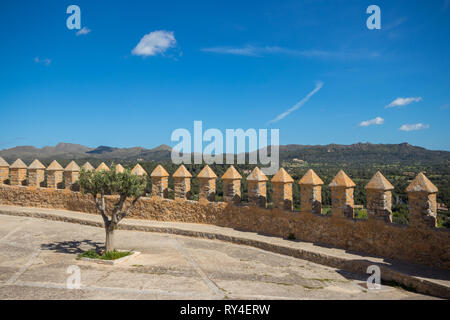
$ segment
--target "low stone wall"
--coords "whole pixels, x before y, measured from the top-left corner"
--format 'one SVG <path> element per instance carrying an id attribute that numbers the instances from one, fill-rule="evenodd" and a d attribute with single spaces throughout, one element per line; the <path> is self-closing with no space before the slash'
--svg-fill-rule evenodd
<path id="1" fill-rule="evenodd" d="M 294 236 L 296 239 L 365 253 L 384 257 L 388 259 L 397 259 L 441 268 L 450 269 L 450 232 L 446 229 L 409 225 L 399 225 L 388 223 L 381 219 L 357 220 L 343 216 L 335 215 L 331 217 L 307 212 L 300 213 L 275 209 L 269 209 L 252 206 L 244 206 L 227 203 L 209 202 L 205 200 L 195 201 L 179 199 L 173 200 L 152 197 L 140 199 L 132 210 L 129 217 L 141 219 L 209 224 L 282 237 Z M 0 185 L 0 204 L 33 207 L 70 210 L 91 213 L 97 213 L 92 196 L 66 190 Z M 109 196 L 106 202 L 110 208 L 118 197 Z"/>

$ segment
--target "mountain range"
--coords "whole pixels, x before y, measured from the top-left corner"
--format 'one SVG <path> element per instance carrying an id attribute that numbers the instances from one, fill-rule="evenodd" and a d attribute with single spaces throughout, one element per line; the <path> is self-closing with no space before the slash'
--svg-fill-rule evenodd
<path id="1" fill-rule="evenodd" d="M 60 143 L 55 146 L 48 146 L 41 148 L 37 148 L 33 146 L 19 146 L 8 149 L 0 150 L 0 157 L 2 157 L 7 161 L 13 161 L 18 158 L 20 158 L 25 161 L 32 161 L 33 159 L 46 160 L 66 160 L 89 159 L 114 160 L 137 161 L 137 160 L 156 161 L 162 161 L 170 159 L 172 147 L 165 145 L 161 145 L 152 149 L 146 149 L 141 147 L 123 148 L 119 148 L 104 146 L 100 146 L 96 148 L 90 148 L 79 144 L 65 143 Z"/>
<path id="2" fill-rule="evenodd" d="M 395 144 L 383 144 L 357 143 L 350 145 L 340 145 L 336 144 L 322 145 L 299 145 L 293 144 L 280 146 L 280 161 L 289 161 L 297 159 L 315 163 L 393 163 L 397 162 L 430 164 L 437 163 L 450 163 L 450 152 L 429 150 L 418 146 L 413 146 L 407 143 Z M 170 160 L 172 148 L 167 145 L 161 145 L 152 149 L 148 149 L 140 147 L 124 148 L 119 148 L 104 146 L 100 146 L 96 148 L 90 148 L 82 145 L 69 143 L 60 143 L 55 146 L 48 146 L 41 148 L 30 146 L 19 146 L 12 148 L 0 150 L 0 157 L 11 163 L 19 157 L 27 163 L 35 159 L 44 160 L 80 160 L 97 159 L 107 161 L 118 160 L 127 162 L 146 161 L 164 162 Z"/>

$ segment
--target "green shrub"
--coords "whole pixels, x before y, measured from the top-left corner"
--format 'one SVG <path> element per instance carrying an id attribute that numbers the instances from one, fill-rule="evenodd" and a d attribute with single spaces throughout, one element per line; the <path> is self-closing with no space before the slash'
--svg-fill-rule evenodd
<path id="1" fill-rule="evenodd" d="M 133 252 L 125 251 L 116 251 L 116 250 L 105 252 L 100 255 L 95 250 L 91 249 L 91 250 L 85 252 L 78 255 L 78 258 L 82 258 L 84 257 L 92 259 L 111 260 L 115 260 L 129 255 Z"/>
<path id="2" fill-rule="evenodd" d="M 367 213 L 367 209 L 355 209 L 354 211 L 354 215 L 355 219 L 367 219 L 368 217 Z"/>

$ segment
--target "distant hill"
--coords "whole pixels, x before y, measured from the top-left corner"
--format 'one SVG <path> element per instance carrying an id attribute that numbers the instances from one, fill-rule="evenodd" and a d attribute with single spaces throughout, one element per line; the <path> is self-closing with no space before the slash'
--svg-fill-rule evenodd
<path id="1" fill-rule="evenodd" d="M 65 158 L 71 158 L 75 159 L 84 154 L 92 149 L 81 145 L 66 143 L 60 143 L 55 146 L 47 146 L 42 148 L 38 148 L 31 146 L 20 146 L 9 149 L 1 150 L 0 152 L 0 156 L 9 161 L 13 161 L 18 158 L 20 158 L 25 161 L 32 160 L 36 158 L 41 159 L 47 159 L 52 158 L 56 159 Z"/>
<path id="2" fill-rule="evenodd" d="M 280 160 L 291 160 L 295 158 L 314 163 L 383 163 L 387 164 L 394 163 L 427 164 L 446 163 L 450 163 L 450 152 L 446 151 L 435 151 L 416 146 L 413 146 L 407 143 L 395 144 L 384 144 L 358 143 L 357 144 L 347 145 L 330 144 L 322 146 L 292 145 L 280 146 Z"/>
<path id="3" fill-rule="evenodd" d="M 396 144 L 382 144 L 358 143 L 350 145 L 331 144 L 327 145 L 290 145 L 280 146 L 280 161 L 289 161 L 297 159 L 312 163 L 357 163 L 361 164 L 368 163 L 383 163 L 440 164 L 445 163 L 450 164 L 450 151 L 433 151 L 406 143 Z M 28 163 L 34 159 L 47 160 L 68 160 L 77 159 L 82 160 L 95 159 L 133 162 L 140 161 L 169 161 L 172 149 L 169 145 L 161 145 L 152 149 L 146 149 L 141 147 L 121 148 L 102 146 L 91 148 L 76 144 L 60 143 L 55 146 L 37 148 L 30 146 L 20 146 L 0 151 L 0 156 L 10 163 L 19 158 Z"/>
<path id="4" fill-rule="evenodd" d="M 47 160 L 63 160 L 90 159 L 113 160 L 138 161 L 138 160 L 159 161 L 169 160 L 172 149 L 166 145 L 162 145 L 152 149 L 146 149 L 141 147 L 125 148 L 119 148 L 104 146 L 100 146 L 96 148 L 91 148 L 80 145 L 67 143 L 60 143 L 53 147 L 49 146 L 48 147 L 38 148 L 30 146 L 20 146 L 8 149 L 0 150 L 0 156 L 9 162 L 15 161 L 15 159 L 20 158 L 26 162 L 30 162 L 34 159 Z"/>

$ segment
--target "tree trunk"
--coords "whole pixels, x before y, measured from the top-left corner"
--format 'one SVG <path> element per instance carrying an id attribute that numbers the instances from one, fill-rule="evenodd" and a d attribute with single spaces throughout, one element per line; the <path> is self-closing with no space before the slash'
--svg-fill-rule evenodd
<path id="1" fill-rule="evenodd" d="M 114 228 L 109 228 L 107 227 L 105 228 L 106 232 L 106 240 L 105 251 L 107 252 L 115 250 L 114 241 Z"/>

